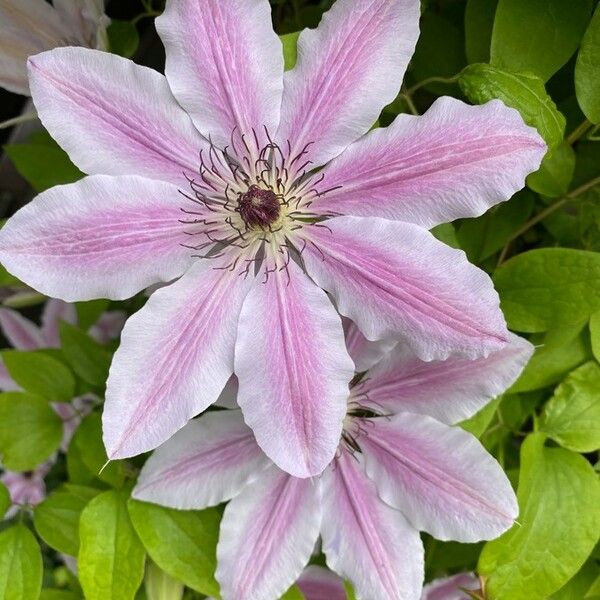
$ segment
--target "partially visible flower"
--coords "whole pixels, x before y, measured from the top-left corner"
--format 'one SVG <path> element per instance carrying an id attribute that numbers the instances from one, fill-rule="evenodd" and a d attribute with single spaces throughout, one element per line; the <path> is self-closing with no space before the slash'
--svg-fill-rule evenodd
<path id="1" fill-rule="evenodd" d="M 166 76 L 113 55 L 81 48 L 61 48 L 32 57 L 29 62 L 32 95 L 44 126 L 88 177 L 74 184 L 49 189 L 10 219 L 0 233 L 0 257 L 8 270 L 41 292 L 71 301 L 103 297 L 122 300 L 157 282 L 175 282 L 153 293 L 144 308 L 128 321 L 111 369 L 103 418 L 104 441 L 109 458 L 126 458 L 155 448 L 215 401 L 234 371 L 239 381 L 238 402 L 262 449 L 283 469 L 301 478 L 319 474 L 333 458 L 343 426 L 347 388 L 354 369 L 345 352 L 339 312 L 355 321 L 369 340 L 398 338 L 424 360 L 437 360 L 452 356 L 479 358 L 505 346 L 508 333 L 490 277 L 468 262 L 464 253 L 441 244 L 427 229 L 443 222 L 479 215 L 522 188 L 527 174 L 537 169 L 547 148 L 538 133 L 499 100 L 473 107 L 452 98 L 439 98 L 422 118 L 400 114 L 390 127 L 369 132 L 384 107 L 396 97 L 418 36 L 420 0 L 337 0 L 317 28 L 300 34 L 298 65 L 284 74 L 281 42 L 273 29 L 268 0 L 169 0 L 156 25 L 166 49 Z"/>
<path id="2" fill-rule="evenodd" d="M 28 57 L 43 51 L 63 46 L 81 46 L 100 49 L 105 49 L 107 45 L 106 28 L 110 21 L 104 13 L 104 0 L 54 0 L 53 6 L 44 0 L 0 0 L 0 86 L 18 94 L 29 95 L 29 89 L 26 64 Z"/>
<path id="3" fill-rule="evenodd" d="M 305 568 L 302 574 L 297 581 L 296 584 L 304 596 L 305 600 L 347 600 L 347 596 L 342 579 L 327 569 L 314 565 L 312 565 Z"/>
<path id="4" fill-rule="evenodd" d="M 424 587 L 421 600 L 472 600 L 473 596 L 468 595 L 464 590 L 469 590 L 475 592 L 480 590 L 480 583 L 473 573 L 461 573 L 445 578 L 435 580 Z"/>
<path id="5" fill-rule="evenodd" d="M 7 488 L 12 502 L 12 506 L 8 510 L 4 518 L 6 519 L 10 518 L 16 514 L 21 506 L 34 506 L 42 502 L 46 496 L 46 490 L 44 478 L 50 470 L 55 460 L 50 460 L 36 467 L 34 470 L 25 472 L 17 472 L 6 470 L 0 475 L 0 480 Z"/>
<path id="6" fill-rule="evenodd" d="M 399 345 L 380 360 L 351 389 L 341 442 L 334 460 L 318 479 L 298 479 L 280 470 L 262 453 L 239 410 L 212 411 L 191 422 L 155 452 L 146 463 L 132 495 L 138 499 L 182 509 L 199 509 L 229 500 L 221 524 L 216 575 L 224 600 L 269 600 L 277 598 L 295 581 L 308 561 L 319 535 L 329 568 L 353 583 L 358 597 L 367 600 L 413 600 L 420 599 L 423 575 L 423 550 L 418 530 L 426 531 L 438 539 L 471 542 L 494 538 L 511 527 L 518 513 L 517 499 L 501 467 L 474 437 L 454 424 L 471 416 L 513 383 L 534 351 L 530 343 L 512 334 L 509 345 L 488 357 L 472 361 L 458 358 L 425 363 Z M 350 352 L 360 364 L 362 352 L 382 352 L 385 348 L 367 347 L 358 334 L 349 331 Z"/>

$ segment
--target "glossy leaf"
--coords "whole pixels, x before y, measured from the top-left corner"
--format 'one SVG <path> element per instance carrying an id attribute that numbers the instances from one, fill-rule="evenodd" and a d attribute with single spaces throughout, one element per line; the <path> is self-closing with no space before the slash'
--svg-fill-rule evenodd
<path id="1" fill-rule="evenodd" d="M 42 560 L 40 548 L 33 534 L 21 523 L 4 530 L 0 534 L 0 597 L 4 600 L 36 600 L 40 593 L 42 578 Z"/>
<path id="2" fill-rule="evenodd" d="M 597 7 L 583 38 L 577 59 L 575 71 L 575 88 L 579 105 L 588 119 L 594 123 L 600 123 L 600 7 Z"/>
<path id="3" fill-rule="evenodd" d="M 527 184 L 529 188 L 547 197 L 554 198 L 565 195 L 569 189 L 573 177 L 575 166 L 575 153 L 570 145 L 563 143 L 549 152 L 544 159 L 540 168 L 537 172 L 531 174 L 527 179 Z"/>

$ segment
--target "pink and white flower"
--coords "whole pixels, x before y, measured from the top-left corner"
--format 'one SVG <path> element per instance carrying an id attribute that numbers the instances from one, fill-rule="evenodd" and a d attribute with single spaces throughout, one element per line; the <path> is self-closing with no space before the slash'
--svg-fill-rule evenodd
<path id="1" fill-rule="evenodd" d="M 455 575 L 441 579 L 437 579 L 424 587 L 421 600 L 472 600 L 473 596 L 468 594 L 465 590 L 475 592 L 480 590 L 480 583 L 473 573 L 460 573 Z"/>
<path id="2" fill-rule="evenodd" d="M 54 0 L 52 5 L 44 0 L 0 0 L 0 86 L 16 94 L 30 95 L 26 66 L 28 57 L 53 48 L 73 45 L 94 48 L 105 49 L 107 45 L 106 28 L 110 21 L 104 13 L 104 0 Z"/>
<path id="3" fill-rule="evenodd" d="M 239 405 L 260 446 L 280 468 L 300 478 L 319 474 L 334 457 L 346 412 L 346 396 L 354 368 L 345 350 L 339 312 L 353 319 L 368 339 L 399 339 L 423 360 L 484 357 L 506 345 L 508 333 L 490 277 L 468 263 L 464 254 L 437 241 L 426 229 L 442 222 L 477 215 L 521 189 L 527 174 L 537 169 L 546 148 L 538 134 L 498 100 L 476 108 L 451 98 L 440 98 L 422 118 L 401 114 L 389 128 L 368 133 L 384 106 L 395 98 L 418 36 L 419 0 L 337 0 L 318 28 L 300 34 L 298 64 L 284 75 L 281 42 L 272 28 L 268 0 L 168 0 L 165 13 L 155 22 L 167 51 L 166 76 L 116 56 L 80 48 L 61 48 L 29 59 L 31 91 L 42 122 L 88 177 L 74 184 L 50 189 L 18 212 L 0 232 L 0 258 L 8 270 L 41 292 L 70 301 L 102 297 L 124 299 L 157 282 L 176 282 L 155 292 L 145 307 L 128 321 L 108 379 L 103 437 L 110 458 L 124 458 L 155 448 L 215 401 L 234 371 L 239 381 Z"/>
<path id="4" fill-rule="evenodd" d="M 275 466 L 260 449 L 238 410 L 212 411 L 191 422 L 155 452 L 145 464 L 133 494 L 135 498 L 181 509 L 199 509 L 230 500 L 224 512 L 217 551 L 218 565 L 216 574 L 224 600 L 271 600 L 279 597 L 298 577 L 311 556 L 319 535 L 329 568 L 353 584 L 358 598 L 366 600 L 420 599 L 423 576 L 423 549 L 418 531 L 423 530 L 440 539 L 468 542 L 494 538 L 512 526 L 518 513 L 517 499 L 501 467 L 485 450 L 475 437 L 453 424 L 471 416 L 515 381 L 534 350 L 528 342 L 512 335 L 509 345 L 489 357 L 473 360 L 454 358 L 444 361 L 424 362 L 396 349 L 378 363 L 351 389 L 341 442 L 334 460 L 319 478 L 297 479 Z"/>
<path id="5" fill-rule="evenodd" d="M 34 470 L 25 472 L 17 472 L 4 470 L 0 476 L 0 481 L 7 487 L 12 504 L 9 508 L 4 516 L 5 519 L 13 518 L 22 506 L 35 506 L 45 500 L 46 494 L 45 478 L 55 461 L 51 460 L 37 466 Z"/>

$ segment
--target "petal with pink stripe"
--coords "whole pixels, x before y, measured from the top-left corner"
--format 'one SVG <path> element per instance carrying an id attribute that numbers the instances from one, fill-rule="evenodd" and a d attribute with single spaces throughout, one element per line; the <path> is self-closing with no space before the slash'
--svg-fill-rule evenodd
<path id="1" fill-rule="evenodd" d="M 181 0 L 167 3 L 165 12 L 155 22 L 166 49 L 166 75 L 174 95 L 190 115 L 201 132 L 221 146 L 228 145 L 233 131 L 237 128 L 240 133 L 251 134 L 253 129 L 262 136 L 264 126 L 273 132 L 278 125 L 283 87 L 283 56 L 281 43 L 271 24 L 271 10 L 268 0 Z"/>
<path id="2" fill-rule="evenodd" d="M 488 275 L 468 262 L 464 252 L 450 248 L 437 240 L 427 231 L 415 225 L 375 218 L 339 217 L 328 220 L 323 227 L 311 227 L 307 234 L 309 242 L 303 247 L 302 254 L 308 273 L 322 287 L 332 294 L 341 313 L 353 320 L 369 340 L 396 338 L 404 342 L 423 360 L 444 359 L 452 355 L 477 359 L 503 347 L 509 337 L 499 305 L 499 298 Z"/>
<path id="3" fill-rule="evenodd" d="M 537 170 L 546 151 L 546 145 L 535 129 L 525 125 L 519 113 L 496 99 L 481 106 L 470 106 L 454 98 L 442 97 L 437 100 L 423 116 L 399 115 L 389 127 L 375 130 L 351 146 L 325 169 L 324 187 L 334 189 L 315 201 L 315 209 L 323 212 L 359 216 L 374 216 L 413 223 L 427 228 L 459 218 L 479 216 L 492 206 L 508 199 L 525 185 L 526 175 Z"/>
<path id="4" fill-rule="evenodd" d="M 281 597 L 300 575 L 311 555 L 318 537 L 321 520 L 320 483 L 315 480 L 295 478 L 273 467 L 228 504 L 223 515 L 217 552 L 218 563 L 216 577 L 220 585 L 223 600 L 270 600 Z"/>
<path id="5" fill-rule="evenodd" d="M 366 371 L 381 360 L 396 347 L 398 341 L 390 339 L 386 340 L 370 341 L 361 333 L 356 324 L 347 318 L 343 318 L 344 327 L 347 350 L 355 364 L 355 370 L 358 372 Z"/>
<path id="6" fill-rule="evenodd" d="M 194 127 L 190 119 L 173 97 L 164 76 L 153 70 L 112 54 L 83 48 L 58 48 L 29 58 L 29 78 L 33 100 L 43 124 L 83 172 L 90 174 L 124 175 L 133 174 L 174 183 L 187 190 L 185 173 L 192 177 L 200 167 L 199 151 L 208 145 Z M 68 126 L 65 125 L 65 115 L 69 115 Z"/>
<path id="7" fill-rule="evenodd" d="M 424 587 L 421 600 L 471 600 L 472 596 L 468 595 L 464 590 L 469 590 L 474 592 L 480 590 L 480 583 L 473 573 L 460 573 L 444 578 L 435 580 Z"/>
<path id="8" fill-rule="evenodd" d="M 207 413 L 201 417 L 190 422 L 156 450 L 144 465 L 133 493 L 134 498 L 178 509 L 202 509 L 229 500 L 260 475 L 271 463 L 256 443 L 251 429 L 245 425 L 240 410 L 226 410 Z"/>
<path id="9" fill-rule="evenodd" d="M 299 153 L 307 144 L 311 144 L 307 158 L 319 166 L 332 159 L 372 127 L 383 108 L 393 100 L 399 92 L 406 67 L 415 47 L 419 32 L 420 4 L 418 0 L 337 0 L 330 11 L 326 13 L 317 29 L 304 29 L 298 41 L 298 61 L 294 69 L 285 73 L 281 123 L 277 137 L 282 142 L 290 141 L 293 154 Z"/>
<path id="10" fill-rule="evenodd" d="M 73 184 L 51 188 L 18 211 L 0 231 L 0 260 L 9 271 L 38 291 L 71 302 L 103 297 L 114 299 L 128 298 L 153 283 L 169 281 L 181 275 L 193 262 L 193 251 L 182 245 L 190 243 L 182 225 L 177 189 L 169 183 L 134 177 L 91 176 Z"/>
<path id="11" fill-rule="evenodd" d="M 238 401 L 247 423 L 254 431 L 258 444 L 279 467 L 297 477 L 307 477 L 319 474 L 332 459 L 340 439 L 348 394 L 348 385 L 354 373 L 352 362 L 345 348 L 341 320 L 327 296 L 304 275 L 295 263 L 290 262 L 286 271 L 270 274 L 265 284 L 258 279 L 245 301 L 241 314 L 235 357 L 235 371 L 239 381 Z"/>
<path id="12" fill-rule="evenodd" d="M 21 350 L 34 350 L 46 347 L 45 341 L 42 333 L 37 325 L 14 310 L 2 307 L 0 310 L 0 329 L 2 334 L 10 343 L 15 348 Z"/>
<path id="13" fill-rule="evenodd" d="M 60 347 L 60 335 L 59 330 L 61 322 L 65 322 L 73 325 L 77 323 L 77 312 L 74 304 L 67 303 L 61 300 L 55 299 L 49 299 L 46 303 L 42 312 L 41 320 L 42 322 L 41 329 L 44 339 L 46 347 Z"/>
<path id="14" fill-rule="evenodd" d="M 361 404 L 388 413 L 407 412 L 429 415 L 444 423 L 453 424 L 472 416 L 494 398 L 507 390 L 518 377 L 533 354 L 534 348 L 528 341 L 509 333 L 509 343 L 502 349 L 484 358 L 473 360 L 450 358 L 444 361 L 423 362 L 406 348 L 397 347 L 370 370 L 365 382 L 353 388 Z"/>
<path id="15" fill-rule="evenodd" d="M 428 416 L 401 413 L 390 418 L 371 419 L 367 434 L 358 439 L 367 474 L 373 480 L 382 499 L 391 506 L 400 509 L 415 528 L 426 531 L 438 539 L 471 542 L 495 538 L 512 526 L 518 514 L 517 500 L 509 482 L 500 465 L 486 451 L 475 437 L 459 428 L 445 425 Z"/>
<path id="16" fill-rule="evenodd" d="M 213 261 L 198 261 L 178 282 L 153 293 L 145 306 L 128 320 L 123 330 L 120 347 L 114 356 L 107 383 L 106 400 L 103 417 L 104 442 L 110 459 L 132 456 L 157 447 L 216 400 L 233 371 L 234 346 L 239 312 L 251 282 L 225 271 L 215 269 Z"/>
<path id="17" fill-rule="evenodd" d="M 380 500 L 372 483 L 364 474 L 354 457 L 344 451 L 323 477 L 323 516 L 321 530 L 322 546 L 329 568 L 352 582 L 358 597 L 367 600 L 416 600 L 420 598 L 424 567 L 424 551 L 418 532 L 409 525 L 403 515 Z"/>

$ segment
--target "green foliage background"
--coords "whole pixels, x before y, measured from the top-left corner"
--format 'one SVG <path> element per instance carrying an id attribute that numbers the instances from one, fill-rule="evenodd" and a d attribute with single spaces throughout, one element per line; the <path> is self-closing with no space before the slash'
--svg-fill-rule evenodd
<path id="1" fill-rule="evenodd" d="M 594 0 L 423 0 L 422 33 L 400 95 L 383 112 L 377 125 L 388 125 L 399 112 L 422 114 L 439 95 L 449 94 L 478 105 L 496 97 L 520 111 L 526 122 L 539 130 L 550 149 L 540 170 L 528 178 L 527 188 L 481 217 L 438 227 L 434 233 L 447 244 L 464 249 L 471 260 L 492 275 L 510 328 L 537 345 L 533 359 L 512 388 L 463 425 L 483 442 L 507 471 L 517 490 L 521 510 L 520 523 L 500 538 L 486 544 L 442 543 L 425 536 L 427 580 L 474 569 L 485 583 L 481 597 L 491 600 L 600 600 L 600 486 L 598 482 L 600 429 L 600 9 Z M 221 510 L 176 511 L 133 501 L 128 497 L 144 457 L 105 465 L 98 408 L 84 420 L 65 457 L 62 453 L 46 480 L 50 494 L 42 504 L 0 524 L 0 597 L 12 600 L 75 600 L 84 596 L 91 600 L 174 600 L 219 594 L 213 571 Z M 60 445 L 61 422 L 48 403 L 92 391 L 102 397 L 110 359 L 117 344 L 99 345 L 85 331 L 109 303 L 101 301 L 78 305 L 79 326 L 61 326 L 61 350 L 27 352 L 4 350 L 1 356 L 13 377 L 25 391 L 0 394 L 0 452 L 4 467 L 25 472 L 45 461 Z M 82 176 L 44 131 L 23 143 L 6 145 L 3 150 L 36 192 Z M 287 67 L 294 65 L 297 30 L 316 25 L 330 1 L 272 0 L 275 25 L 283 40 Z M 145 47 L 159 45 L 150 23 L 161 7 L 146 0 L 133 21 L 116 21 L 109 32 L 113 51 L 143 61 L 147 55 L 137 50 L 141 35 Z M 34 316 L 43 297 L 32 294 L 10 301 Z M 58 553 L 78 557 L 79 578 L 63 566 Z M 138 309 L 143 297 L 112 305 L 130 312 Z M 0 284 L 19 289 L 21 284 L 0 270 Z M 0 512 L 6 512 L 10 503 L 5 489 L 0 488 Z M 302 598 L 294 588 L 285 597 Z"/>

